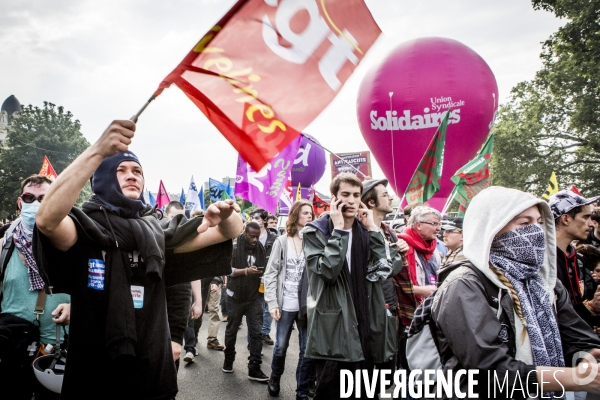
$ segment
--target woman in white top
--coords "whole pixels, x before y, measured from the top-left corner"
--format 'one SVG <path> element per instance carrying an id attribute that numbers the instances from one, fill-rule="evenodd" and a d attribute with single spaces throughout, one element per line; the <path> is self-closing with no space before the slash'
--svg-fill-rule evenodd
<path id="1" fill-rule="evenodd" d="M 296 373 L 297 387 L 296 391 L 297 399 L 308 399 L 310 360 L 304 358 L 307 336 L 307 322 L 305 318 L 301 319 L 299 294 L 305 263 L 303 251 L 301 229 L 315 217 L 312 205 L 309 201 L 299 200 L 294 203 L 290 211 L 286 225 L 286 233 L 275 241 L 264 276 L 265 293 L 264 297 L 271 315 L 276 322 L 276 341 L 274 347 L 268 391 L 271 396 L 277 396 L 279 392 L 279 384 L 280 378 L 284 371 L 286 354 L 294 321 L 298 329 L 300 352 Z"/>

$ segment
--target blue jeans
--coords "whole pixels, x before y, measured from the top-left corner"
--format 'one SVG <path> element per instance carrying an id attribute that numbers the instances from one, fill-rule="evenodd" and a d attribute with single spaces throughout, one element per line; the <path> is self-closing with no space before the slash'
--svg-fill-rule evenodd
<path id="1" fill-rule="evenodd" d="M 264 297 L 262 297 L 263 309 L 263 319 L 261 331 L 261 335 L 269 335 L 271 330 L 272 322 L 272 318 L 269 312 L 268 305 L 264 300 Z"/>
<path id="2" fill-rule="evenodd" d="M 262 301 L 259 297 L 255 300 L 246 302 L 241 301 L 237 301 L 228 295 L 227 297 L 228 319 L 225 334 L 225 361 L 234 362 L 236 353 L 235 346 L 239 327 L 242 321 L 243 316 L 245 315 L 249 337 L 248 349 L 250 353 L 249 362 L 248 366 L 261 363 L 261 355 L 263 344 L 260 335 L 260 331 L 262 323 L 262 316 L 263 310 L 262 305 Z"/>
<path id="3" fill-rule="evenodd" d="M 280 321 L 276 321 L 276 340 L 273 353 L 271 368 L 271 375 L 275 377 L 280 377 L 284 371 L 286 355 L 294 321 L 296 321 L 299 337 L 299 357 L 296 372 L 297 387 L 296 392 L 297 396 L 303 397 L 308 396 L 309 388 L 309 376 L 311 364 L 311 360 L 304 357 L 307 339 L 307 320 L 298 320 L 298 312 L 293 312 L 281 311 Z"/>

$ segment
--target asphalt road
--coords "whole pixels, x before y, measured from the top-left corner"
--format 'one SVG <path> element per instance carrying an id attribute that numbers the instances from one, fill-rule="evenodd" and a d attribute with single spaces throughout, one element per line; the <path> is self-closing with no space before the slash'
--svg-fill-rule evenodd
<path id="1" fill-rule="evenodd" d="M 245 400 L 275 399 L 267 393 L 267 384 L 251 381 L 247 377 L 247 362 L 249 354 L 247 347 L 247 332 L 245 318 L 241 329 L 238 332 L 236 347 L 237 351 L 233 374 L 221 372 L 224 359 L 224 352 L 207 349 L 206 344 L 208 324 L 208 315 L 203 315 L 204 321 L 199 333 L 197 349 L 199 353 L 192 364 L 183 362 L 183 353 L 178 374 L 179 393 L 175 399 L 180 400 L 211 399 L 219 400 L 240 399 Z M 281 390 L 278 398 L 282 400 L 294 400 L 296 386 L 295 373 L 298 360 L 298 330 L 293 330 L 287 354 L 285 371 L 281 379 Z M 263 355 L 261 369 L 268 376 L 270 376 L 272 355 L 274 345 L 263 345 Z M 226 322 L 221 322 L 217 339 L 224 345 L 224 338 Z M 275 322 L 273 322 L 270 336 L 275 341 Z"/>

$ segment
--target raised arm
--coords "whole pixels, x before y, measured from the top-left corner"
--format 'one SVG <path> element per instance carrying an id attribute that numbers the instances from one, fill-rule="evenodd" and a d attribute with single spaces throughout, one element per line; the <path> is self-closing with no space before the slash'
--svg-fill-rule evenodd
<path id="1" fill-rule="evenodd" d="M 66 251 L 76 243 L 77 239 L 76 228 L 73 221 L 67 215 L 75 203 L 82 189 L 97 168 L 105 158 L 127 150 L 133 136 L 136 126 L 132 121 L 126 120 L 113 121 L 98 140 L 74 160 L 57 178 L 50 187 L 36 215 L 36 224 L 38 228 L 50 241 L 53 246 L 62 251 Z"/>
<path id="2" fill-rule="evenodd" d="M 242 232 L 243 226 L 243 221 L 240 214 L 240 208 L 231 198 L 211 204 L 206 210 L 202 224 L 198 228 L 199 234 L 192 239 L 180 246 L 174 249 L 174 253 L 179 253 L 190 252 L 235 238 Z"/>

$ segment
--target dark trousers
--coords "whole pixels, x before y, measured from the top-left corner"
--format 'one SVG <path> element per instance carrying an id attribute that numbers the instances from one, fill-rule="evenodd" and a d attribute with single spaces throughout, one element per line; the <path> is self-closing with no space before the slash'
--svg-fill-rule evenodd
<path id="1" fill-rule="evenodd" d="M 195 349 L 197 344 L 198 338 L 198 333 L 201 327 L 205 309 L 209 294 L 210 286 L 213 278 L 211 277 L 201 279 L 202 297 L 202 305 L 203 315 L 197 319 L 189 319 L 187 328 L 184 333 L 184 352 L 191 352 L 196 355 Z"/>
<path id="2" fill-rule="evenodd" d="M 280 321 L 276 321 L 276 340 L 274 348 L 271 369 L 271 376 L 280 377 L 284 371 L 286 355 L 292 331 L 293 324 L 296 321 L 299 338 L 299 357 L 296 372 L 296 379 L 297 385 L 296 394 L 301 397 L 307 397 L 309 393 L 309 377 L 312 359 L 304 358 L 307 338 L 307 321 L 298 319 L 298 312 L 293 312 L 281 311 Z"/>
<path id="3" fill-rule="evenodd" d="M 220 303 L 221 309 L 221 313 L 223 317 L 228 316 L 227 303 L 227 296 L 228 298 L 227 292 L 227 288 L 223 284 L 222 290 Z"/>
<path id="4" fill-rule="evenodd" d="M 263 344 L 260 337 L 262 324 L 262 318 L 263 310 L 261 298 L 259 297 L 254 300 L 245 302 L 241 301 L 237 301 L 230 296 L 227 296 L 228 319 L 225 334 L 225 360 L 231 362 L 235 360 L 236 351 L 235 346 L 237 338 L 238 330 L 244 316 L 246 317 L 246 321 L 249 337 L 248 349 L 250 353 L 248 368 L 260 363 L 262 358 L 261 355 Z"/>

